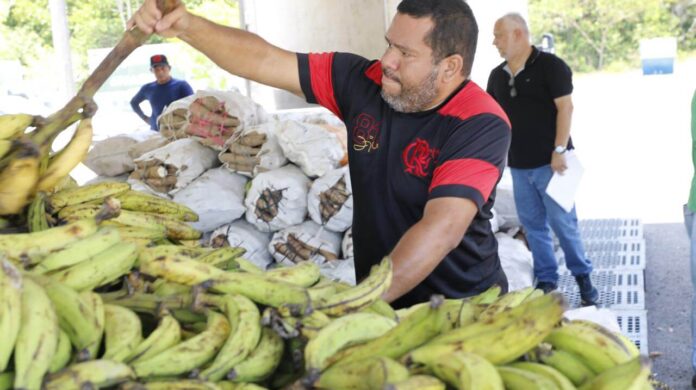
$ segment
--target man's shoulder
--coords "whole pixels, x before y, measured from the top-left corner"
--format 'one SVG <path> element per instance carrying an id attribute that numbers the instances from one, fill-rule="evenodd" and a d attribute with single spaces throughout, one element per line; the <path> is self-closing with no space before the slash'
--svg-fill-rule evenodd
<path id="1" fill-rule="evenodd" d="M 538 61 L 543 64 L 548 64 L 554 66 L 561 66 L 568 67 L 567 63 L 560 57 L 552 53 L 540 51 L 539 54 Z"/>
<path id="2" fill-rule="evenodd" d="M 491 96 L 472 81 L 469 81 L 449 102 L 438 111 L 441 115 L 456 117 L 461 120 L 468 120 L 486 114 L 490 114 L 498 118 L 509 126 L 509 121 L 504 111 L 492 96 Z"/>

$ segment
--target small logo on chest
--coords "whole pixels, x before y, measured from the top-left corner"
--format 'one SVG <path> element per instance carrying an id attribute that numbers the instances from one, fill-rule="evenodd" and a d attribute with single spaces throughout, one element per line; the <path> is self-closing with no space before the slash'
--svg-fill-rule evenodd
<path id="1" fill-rule="evenodd" d="M 378 121 L 372 116 L 368 114 L 363 113 L 356 117 L 352 131 L 352 145 L 354 150 L 360 152 L 365 151 L 368 153 L 378 149 L 379 148 L 380 122 Z"/>
<path id="2" fill-rule="evenodd" d="M 431 147 L 427 141 L 420 138 L 417 138 L 412 142 L 403 150 L 402 157 L 405 168 L 405 172 L 420 177 L 426 177 L 430 172 L 432 162 L 437 159 L 440 151 Z"/>

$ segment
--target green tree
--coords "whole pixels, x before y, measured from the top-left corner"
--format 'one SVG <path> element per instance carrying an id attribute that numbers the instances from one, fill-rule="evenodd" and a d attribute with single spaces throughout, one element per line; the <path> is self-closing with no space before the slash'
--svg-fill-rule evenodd
<path id="1" fill-rule="evenodd" d="M 126 22 L 140 5 L 143 0 L 111 0 L 89 1 L 67 0 L 68 23 L 71 36 L 70 40 L 76 77 L 79 83 L 87 77 L 87 50 L 95 48 L 113 47 L 123 36 Z M 7 43 L 0 45 L 0 59 L 18 59 L 29 71 L 29 77 L 43 68 L 41 64 L 53 53 L 48 0 L 3 0 L 0 6 L 0 41 Z M 236 0 L 186 0 L 187 7 L 195 13 L 199 13 L 221 24 L 237 26 L 239 22 L 239 8 Z M 198 67 L 192 71 L 198 75 L 204 75 L 215 65 L 197 52 L 189 49 L 189 54 L 193 56 Z M 160 43 L 166 40 L 154 35 L 148 43 Z"/>
<path id="2" fill-rule="evenodd" d="M 547 31 L 554 34 L 558 53 L 577 71 L 599 70 L 614 62 L 638 61 L 638 46 L 640 39 L 665 36 L 676 36 L 683 44 L 688 33 L 687 23 L 689 12 L 693 16 L 694 8 L 688 0 L 529 0 L 530 23 L 533 36 L 539 36 Z M 693 49 L 693 42 L 689 45 L 682 45 L 682 49 L 687 50 Z"/>

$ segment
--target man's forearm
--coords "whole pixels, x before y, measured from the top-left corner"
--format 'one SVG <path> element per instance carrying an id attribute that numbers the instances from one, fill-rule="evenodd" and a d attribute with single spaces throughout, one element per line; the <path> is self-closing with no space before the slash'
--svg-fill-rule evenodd
<path id="1" fill-rule="evenodd" d="M 197 16 L 192 16 L 189 28 L 178 37 L 207 56 L 222 68 L 235 75 L 278 88 L 287 90 L 298 95 L 302 94 L 300 86 L 296 54 L 279 48 L 270 44 L 257 35 L 240 29 L 223 26 Z"/>
<path id="2" fill-rule="evenodd" d="M 421 221 L 410 228 L 402 238 L 392 252 L 391 256 L 393 263 L 393 275 L 391 287 L 383 297 L 386 301 L 391 302 L 402 296 L 415 287 L 427 277 L 437 266 L 440 262 L 453 248 L 451 244 L 444 239 L 442 234 L 436 229 Z"/>
<path id="3" fill-rule="evenodd" d="M 568 96 L 557 102 L 556 132 L 555 143 L 554 145 L 560 145 L 567 146 L 570 136 L 571 122 L 573 109 L 572 102 Z"/>

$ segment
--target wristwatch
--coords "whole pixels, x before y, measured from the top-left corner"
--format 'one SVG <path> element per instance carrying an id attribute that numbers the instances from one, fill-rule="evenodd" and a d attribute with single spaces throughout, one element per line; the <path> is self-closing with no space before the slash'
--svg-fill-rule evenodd
<path id="1" fill-rule="evenodd" d="M 559 145 L 555 147 L 554 152 L 558 154 L 564 154 L 567 150 L 567 148 L 565 146 Z"/>

